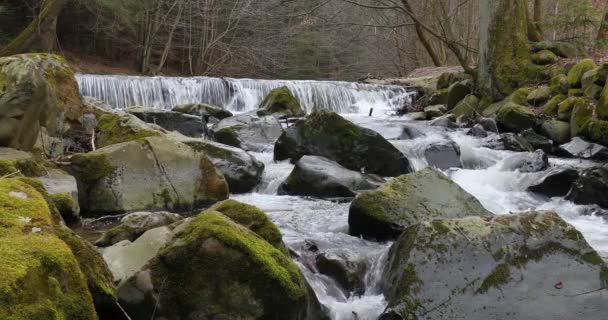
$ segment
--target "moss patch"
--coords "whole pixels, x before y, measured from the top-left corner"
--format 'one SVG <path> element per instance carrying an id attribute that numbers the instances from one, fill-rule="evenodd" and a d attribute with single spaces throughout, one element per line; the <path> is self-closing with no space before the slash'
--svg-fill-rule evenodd
<path id="1" fill-rule="evenodd" d="M 154 131 L 139 127 L 128 123 L 130 115 L 111 114 L 109 113 L 101 116 L 99 119 L 98 125 L 101 132 L 98 141 L 99 147 L 102 147 L 114 144 L 130 141 L 139 140 L 147 137 L 160 136 L 159 132 Z"/>
<path id="2" fill-rule="evenodd" d="M 237 125 L 230 127 L 224 128 L 214 132 L 215 140 L 221 143 L 232 146 L 241 148 L 241 142 L 238 135 L 238 131 L 242 129 L 242 126 Z"/>
<path id="3" fill-rule="evenodd" d="M 109 161 L 104 153 L 98 152 L 94 152 L 90 153 L 76 154 L 72 156 L 71 161 L 72 164 L 70 170 L 80 178 L 81 180 L 92 183 L 113 173 L 115 169 Z"/>
<path id="4" fill-rule="evenodd" d="M 45 199 L 36 189 L 29 185 L 16 179 L 0 179 L 0 236 L 18 235 L 32 230 L 32 228 L 47 228 L 52 225 L 51 214 L 50 210 Z"/>
<path id="5" fill-rule="evenodd" d="M 568 81 L 572 88 L 581 88 L 581 82 L 583 75 L 587 72 L 597 67 L 592 59 L 585 59 L 581 61 L 569 70 L 568 75 Z"/>
<path id="6" fill-rule="evenodd" d="M 481 294 L 485 293 L 491 288 L 499 288 L 503 285 L 509 282 L 511 278 L 510 269 L 509 265 L 504 263 L 498 265 L 492 272 L 492 273 L 485 278 L 482 282 L 477 292 Z"/>
<path id="7" fill-rule="evenodd" d="M 285 115 L 298 117 L 306 115 L 299 102 L 293 95 L 289 89 L 285 86 L 272 90 L 265 98 L 262 102 L 259 107 L 258 115 L 262 116 L 277 113 Z"/>
<path id="8" fill-rule="evenodd" d="M 608 121 L 596 119 L 591 118 L 586 121 L 581 130 L 582 135 L 592 141 L 603 145 L 608 147 Z"/>

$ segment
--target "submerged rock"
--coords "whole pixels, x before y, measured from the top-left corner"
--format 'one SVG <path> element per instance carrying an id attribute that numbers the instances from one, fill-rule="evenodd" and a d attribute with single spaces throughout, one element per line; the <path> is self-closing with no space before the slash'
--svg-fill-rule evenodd
<path id="1" fill-rule="evenodd" d="M 417 128 L 417 126 L 410 124 L 404 124 L 402 132 L 400 136 L 399 135 L 399 140 L 407 140 L 414 139 L 425 136 L 424 132 Z"/>
<path id="2" fill-rule="evenodd" d="M 207 125 L 201 116 L 186 114 L 179 112 L 170 111 L 141 107 L 132 107 L 127 109 L 130 114 L 134 115 L 141 120 L 145 122 L 157 125 L 169 131 L 176 131 L 186 136 L 199 138 L 208 135 Z"/>
<path id="3" fill-rule="evenodd" d="M 586 169 L 581 172 L 579 176 L 574 182 L 570 191 L 566 197 L 566 199 L 574 202 L 574 203 L 586 205 L 593 204 L 599 205 L 601 207 L 608 208 L 608 197 L 606 196 L 608 193 L 608 169 L 603 167 L 596 167 L 594 168 Z"/>
<path id="4" fill-rule="evenodd" d="M 213 129 L 215 140 L 220 143 L 240 148 L 249 151 L 255 151 L 266 150 L 268 145 L 274 144 L 275 142 L 283 132 L 281 125 L 275 117 L 271 116 L 259 116 L 254 113 L 246 113 L 223 119 Z"/>
<path id="5" fill-rule="evenodd" d="M 608 159 L 608 148 L 601 145 L 589 142 L 582 139 L 578 137 L 574 137 L 570 142 L 559 146 L 560 151 L 569 156 L 578 158 L 596 160 L 604 160 Z"/>
<path id="6" fill-rule="evenodd" d="M 458 127 L 456 123 L 456 116 L 452 114 L 446 114 L 435 119 L 430 122 L 429 125 L 434 126 L 448 128 L 456 128 Z"/>
<path id="7" fill-rule="evenodd" d="M 365 291 L 365 283 L 364 279 L 368 266 L 365 260 L 361 257 L 356 255 L 345 249 L 336 249 L 332 250 L 326 251 L 316 256 L 316 266 L 319 272 L 332 278 L 346 291 L 347 295 L 362 295 Z"/>
<path id="8" fill-rule="evenodd" d="M 279 187 L 279 194 L 285 194 L 307 196 L 326 198 L 353 197 L 360 191 L 374 189 L 385 181 L 381 178 L 363 174 L 359 172 L 347 169 L 336 163 L 324 157 L 312 156 L 304 156 L 297 161 L 293 170 L 289 176 Z"/>
<path id="9" fill-rule="evenodd" d="M 257 113 L 260 116 L 271 115 L 275 114 L 282 117 L 301 117 L 306 115 L 306 113 L 301 106 L 298 100 L 291 92 L 286 86 L 274 89 L 264 98 L 259 107 Z"/>
<path id="10" fill-rule="evenodd" d="M 546 176 L 538 183 L 529 187 L 528 190 L 529 191 L 541 194 L 550 197 L 566 196 L 568 192 L 569 192 L 574 181 L 578 178 L 579 174 L 577 170 L 571 169 L 561 169 L 558 171 L 554 171 L 550 173 Z"/>
<path id="11" fill-rule="evenodd" d="M 409 163 L 405 156 L 395 147 L 378 133 L 369 129 L 360 127 L 345 119 L 333 112 L 319 111 L 313 113 L 303 120 L 297 122 L 283 133 L 275 145 L 274 154 L 274 160 L 280 160 L 290 159 L 295 162 L 305 155 L 312 155 L 325 157 L 351 170 L 362 171 L 387 176 L 395 176 L 410 171 Z"/>
<path id="12" fill-rule="evenodd" d="M 132 242 L 134 241 L 148 230 L 161 227 L 166 226 L 181 220 L 180 216 L 174 213 L 160 211 L 162 212 L 136 212 L 129 214 L 121 219 L 120 224 L 105 232 L 94 244 L 101 247 L 109 246 L 125 240 Z"/>
<path id="13" fill-rule="evenodd" d="M 443 142 L 432 143 L 425 149 L 424 154 L 426 160 L 429 166 L 442 170 L 446 170 L 452 168 L 462 168 L 462 164 L 460 158 L 461 153 L 460 148 L 455 142 L 451 141 L 441 141 Z"/>
<path id="14" fill-rule="evenodd" d="M 608 311 L 608 306 L 604 300 L 608 268 L 597 253 L 592 249 L 579 232 L 553 212 L 534 212 L 514 215 L 502 215 L 491 218 L 471 217 L 460 219 L 444 219 L 421 223 L 408 228 L 391 248 L 383 277 L 384 292 L 390 308 L 406 319 L 446 319 L 447 314 L 452 319 L 482 320 L 491 319 L 541 319 L 569 318 L 592 319 Z"/>
<path id="15" fill-rule="evenodd" d="M 512 133 L 505 133 L 497 135 L 493 135 L 483 140 L 483 145 L 486 147 L 497 150 L 509 150 L 519 152 L 534 151 L 534 147 L 527 141 L 520 136 Z"/>
<path id="16" fill-rule="evenodd" d="M 428 168 L 417 172 L 400 176 L 390 181 L 377 190 L 362 193 L 357 196 L 350 207 L 348 220 L 351 234 L 357 236 L 362 236 L 381 240 L 394 239 L 406 228 L 417 223 L 437 218 L 452 218 L 470 216 L 480 216 L 491 215 L 476 199 L 440 172 L 433 169 Z"/>
<path id="17" fill-rule="evenodd" d="M 186 145 L 165 137 L 149 137 L 143 139 L 112 145 L 87 154 L 77 154 L 72 157 L 68 169 L 78 179 L 80 203 L 83 210 L 91 214 L 103 214 L 145 210 L 189 211 L 201 206 L 228 198 L 228 186 L 224 178 L 204 153 L 196 151 Z"/>
<path id="18" fill-rule="evenodd" d="M 549 166 L 548 157 L 546 153 L 541 150 L 534 151 L 536 152 L 519 153 L 506 158 L 503 163 L 501 169 L 504 171 L 513 171 L 517 170 L 524 173 L 535 172 L 546 170 Z"/>
<path id="19" fill-rule="evenodd" d="M 444 105 L 434 105 L 424 108 L 424 111 L 427 117 L 427 119 L 432 119 L 441 116 L 447 112 L 447 107 Z"/>

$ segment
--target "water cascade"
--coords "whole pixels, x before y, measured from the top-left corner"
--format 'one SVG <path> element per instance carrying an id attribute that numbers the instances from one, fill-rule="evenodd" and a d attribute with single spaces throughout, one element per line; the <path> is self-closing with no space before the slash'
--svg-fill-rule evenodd
<path id="1" fill-rule="evenodd" d="M 97 98 L 117 108 L 125 108 L 131 106 L 142 106 L 169 109 L 177 105 L 193 103 L 206 103 L 221 106 L 231 111 L 241 112 L 255 110 L 263 99 L 272 89 L 287 86 L 300 101 L 307 112 L 317 108 L 323 108 L 338 112 L 368 112 L 370 108 L 389 111 L 409 103 L 411 91 L 399 86 L 388 86 L 332 81 L 307 81 L 265 80 L 199 77 L 182 78 L 174 77 L 155 77 L 78 74 L 76 77 L 83 95 Z"/>

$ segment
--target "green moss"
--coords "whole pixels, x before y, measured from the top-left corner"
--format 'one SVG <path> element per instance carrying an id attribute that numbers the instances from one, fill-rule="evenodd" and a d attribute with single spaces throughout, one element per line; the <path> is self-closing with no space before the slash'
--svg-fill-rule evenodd
<path id="1" fill-rule="evenodd" d="M 275 247 L 285 252 L 287 251 L 282 241 L 282 236 L 279 230 L 263 211 L 254 206 L 239 202 L 235 200 L 225 200 L 212 206 L 209 210 L 219 212 L 227 216 L 234 221 L 247 228 L 257 234 Z"/>
<path id="2" fill-rule="evenodd" d="M 53 204 L 59 211 L 61 215 L 65 219 L 71 218 L 75 218 L 77 212 L 73 212 L 76 205 L 72 196 L 68 193 L 59 193 L 55 194 L 48 195 Z"/>
<path id="3" fill-rule="evenodd" d="M 538 65 L 545 65 L 552 64 L 557 62 L 558 58 L 554 53 L 548 50 L 543 50 L 533 54 L 531 58 L 534 63 Z"/>
<path id="4" fill-rule="evenodd" d="M 586 121 L 582 127 L 581 132 L 582 135 L 591 141 L 601 144 L 608 147 L 608 121 L 591 118 Z"/>
<path id="5" fill-rule="evenodd" d="M 91 296 L 88 290 L 81 270 L 71 251 L 64 242 L 51 235 L 39 234 L 32 234 L 0 238 L 0 255 L 2 259 L 0 266 L 0 291 L 2 295 L 0 302 L 0 318 L 20 320 L 33 319 L 63 319 L 84 320 L 97 319 Z"/>
<path id="6" fill-rule="evenodd" d="M 571 97 L 580 97 L 584 96 L 584 91 L 582 89 L 576 88 L 574 89 L 569 89 L 568 92 L 568 96 Z"/>
<path id="7" fill-rule="evenodd" d="M 15 161 L 7 160 L 0 159 L 0 176 L 3 176 L 17 173 L 18 169 L 15 165 Z"/>
<path id="8" fill-rule="evenodd" d="M 519 105 L 512 103 L 507 103 L 498 111 L 496 119 L 497 123 L 508 130 L 518 132 L 531 128 L 534 124 L 535 120 L 535 115 L 529 108 Z"/>
<path id="9" fill-rule="evenodd" d="M 570 87 L 567 76 L 563 74 L 559 74 L 554 77 L 551 78 L 550 83 L 550 88 L 553 93 L 558 94 L 567 94 Z"/>
<path id="10" fill-rule="evenodd" d="M 224 144 L 236 147 L 241 147 L 241 142 L 239 138 L 238 133 L 242 128 L 242 126 L 237 125 L 231 127 L 223 128 L 219 130 L 214 132 L 214 136 L 217 141 Z"/>
<path id="11" fill-rule="evenodd" d="M 72 164 L 71 169 L 81 180 L 91 183 L 101 179 L 113 173 L 115 169 L 109 161 L 104 153 L 97 152 L 77 154 L 72 156 L 71 161 Z"/>
<path id="12" fill-rule="evenodd" d="M 436 231 L 440 234 L 445 234 L 450 232 L 452 230 L 444 224 L 442 220 L 434 220 L 430 222 L 432 223 L 431 224 Z"/>
<path id="13" fill-rule="evenodd" d="M 140 140 L 147 137 L 160 136 L 159 132 L 137 127 L 128 123 L 130 115 L 111 114 L 109 113 L 101 116 L 99 119 L 98 125 L 101 132 L 98 141 L 98 147 L 104 147 L 110 145 L 129 141 Z"/>
<path id="14" fill-rule="evenodd" d="M 580 107 L 588 105 L 587 100 L 583 98 L 577 97 L 570 97 L 562 101 L 558 106 L 558 110 L 557 115 L 559 120 L 565 121 L 569 121 L 572 116 L 573 110 L 578 106 Z"/>
<path id="15" fill-rule="evenodd" d="M 492 272 L 492 273 L 485 278 L 482 282 L 476 293 L 482 294 L 487 292 L 491 288 L 499 288 L 503 285 L 509 282 L 511 278 L 510 269 L 509 265 L 504 263 L 498 265 Z"/>
<path id="16" fill-rule="evenodd" d="M 284 86 L 272 90 L 265 98 L 262 102 L 259 107 L 258 115 L 270 115 L 276 113 L 292 116 L 304 116 L 305 112 L 300 105 L 300 103 L 286 86 Z"/>
<path id="17" fill-rule="evenodd" d="M 297 129 L 310 134 L 322 133 L 329 136 L 338 136 L 346 141 L 358 139 L 361 135 L 361 130 L 358 126 L 342 117 L 336 113 L 324 110 L 312 112 L 307 118 L 307 121 L 299 122 L 297 124 Z"/>
<path id="18" fill-rule="evenodd" d="M 18 235 L 30 231 L 35 227 L 40 228 L 46 228 L 52 225 L 51 213 L 46 201 L 42 195 L 33 187 L 17 179 L 0 179 L 0 236 Z"/>
<path id="19" fill-rule="evenodd" d="M 32 159 L 27 159 L 25 160 L 18 160 L 15 165 L 18 170 L 20 170 L 23 175 L 30 177 L 37 177 L 45 175 L 47 171 L 44 166 L 40 163 Z"/>
<path id="20" fill-rule="evenodd" d="M 592 59 L 584 59 L 574 66 L 568 73 L 568 80 L 572 88 L 581 88 L 581 82 L 583 75 L 587 72 L 597 67 Z"/>
<path id="21" fill-rule="evenodd" d="M 408 319 L 415 314 L 416 310 L 422 306 L 421 300 L 415 299 L 411 299 L 410 295 L 417 292 L 419 290 L 419 286 L 422 282 L 418 277 L 415 268 L 415 266 L 411 264 L 407 264 L 404 268 L 403 273 L 398 285 L 399 291 L 403 294 L 401 298 L 401 302 L 403 303 L 404 309 L 400 311 L 401 315 Z"/>
<path id="22" fill-rule="evenodd" d="M 543 107 L 543 110 L 545 114 L 552 116 L 557 116 L 559 104 L 563 102 L 563 101 L 568 98 L 566 96 L 562 94 L 558 94 L 550 99 Z"/>

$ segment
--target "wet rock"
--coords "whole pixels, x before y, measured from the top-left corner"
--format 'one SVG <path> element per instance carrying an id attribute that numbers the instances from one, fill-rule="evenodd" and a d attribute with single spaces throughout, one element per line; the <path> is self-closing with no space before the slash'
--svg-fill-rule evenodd
<path id="1" fill-rule="evenodd" d="M 408 113 L 407 116 L 412 120 L 416 121 L 420 121 L 427 120 L 427 116 L 425 112 L 411 112 L 413 113 Z"/>
<path id="2" fill-rule="evenodd" d="M 578 137 L 574 137 L 570 142 L 559 146 L 560 151 L 569 156 L 584 159 L 600 160 L 604 160 L 608 159 L 608 148 L 604 147 L 604 146 L 586 141 Z"/>
<path id="3" fill-rule="evenodd" d="M 537 184 L 533 185 L 528 188 L 528 191 L 541 194 L 550 197 L 557 197 L 566 196 L 568 192 L 569 192 L 574 181 L 578 178 L 579 174 L 577 170 L 571 169 L 559 169 L 561 170 L 551 172 L 546 176 Z"/>
<path id="4" fill-rule="evenodd" d="M 318 271 L 322 274 L 334 279 L 345 290 L 347 294 L 358 295 L 362 295 L 365 291 L 365 284 L 364 279 L 368 266 L 365 260 L 345 249 L 335 249 L 337 250 L 326 251 L 316 256 L 316 266 Z"/>
<path id="5" fill-rule="evenodd" d="M 306 113 L 301 106 L 298 100 L 286 86 L 274 89 L 265 97 L 265 98 L 260 105 L 257 112 L 258 116 L 273 115 L 277 115 L 281 117 L 302 117 L 306 115 Z"/>
<path id="6" fill-rule="evenodd" d="M 524 106 L 519 105 L 512 103 L 507 103 L 498 111 L 497 115 L 496 120 L 499 126 L 500 127 L 507 131 L 514 132 L 520 132 L 532 128 L 534 124 L 535 120 L 535 116 L 533 112 L 528 108 Z"/>
<path id="7" fill-rule="evenodd" d="M 467 135 L 483 138 L 487 137 L 488 136 L 488 132 L 484 129 L 482 125 L 478 124 L 475 124 L 469 131 L 468 129 Z"/>
<path id="8" fill-rule="evenodd" d="M 292 319 L 299 320 L 326 319 L 317 300 L 297 266 L 289 257 L 249 230 L 234 222 L 226 216 L 214 211 L 208 211 L 197 216 L 165 246 L 155 258 L 121 285 L 119 292 L 120 303 L 132 317 L 139 319 L 149 319 L 153 312 L 159 318 L 175 319 L 187 315 L 203 319 L 213 318 L 224 319 Z"/>
<path id="9" fill-rule="evenodd" d="M 169 131 L 176 131 L 186 136 L 199 138 L 208 135 L 208 131 L 206 122 L 204 122 L 202 117 L 183 113 L 142 107 L 132 107 L 127 109 L 128 112 L 145 122 L 157 125 Z"/>
<path id="10" fill-rule="evenodd" d="M 178 214 L 162 211 L 160 212 L 138 212 L 132 213 L 122 218 L 119 225 L 116 226 L 104 233 L 101 238 L 96 241 L 94 245 L 102 247 L 110 246 L 122 241 L 127 240 L 131 242 L 135 241 L 135 240 L 147 231 L 151 229 L 167 226 L 182 219 Z"/>
<path id="11" fill-rule="evenodd" d="M 395 239 L 406 228 L 421 221 L 425 221 L 437 218 L 492 215 L 477 200 L 440 172 L 433 169 L 428 168 L 417 172 L 400 176 L 390 181 L 377 190 L 362 193 L 357 196 L 351 205 L 349 212 L 349 225 L 351 234 L 380 240 Z"/>
<path id="12" fill-rule="evenodd" d="M 395 176 L 410 171 L 409 162 L 399 150 L 375 131 L 358 126 L 333 112 L 318 111 L 311 114 L 303 120 L 298 121 L 284 132 L 275 144 L 274 159 L 279 161 L 289 159 L 296 161 L 305 155 L 321 156 L 336 162 L 350 170 L 359 171 L 387 176 Z"/>
<path id="13" fill-rule="evenodd" d="M 519 152 L 534 151 L 533 146 L 524 139 L 516 134 L 510 133 L 502 133 L 504 134 L 494 135 L 484 139 L 483 144 L 486 147 L 497 150 L 509 150 Z"/>
<path id="14" fill-rule="evenodd" d="M 254 113 L 246 113 L 223 119 L 213 129 L 215 140 L 220 143 L 236 147 L 241 148 L 247 151 L 260 151 L 268 149 L 268 145 L 274 144 L 276 140 L 280 137 L 283 132 L 281 125 L 275 117 L 271 116 L 259 116 Z"/>
<path id="15" fill-rule="evenodd" d="M 393 310 L 387 310 L 389 311 L 385 311 L 378 319 L 379 320 L 404 320 L 404 318 L 396 312 Z"/>
<path id="16" fill-rule="evenodd" d="M 44 176 L 37 178 L 42 184 L 54 205 L 59 211 L 64 220 L 71 222 L 75 221 L 79 219 L 80 211 L 77 183 L 76 179 L 72 176 L 60 170 L 52 169 L 47 171 L 48 173 Z"/>
<path id="17" fill-rule="evenodd" d="M 542 123 L 540 131 L 541 133 L 553 141 L 558 145 L 564 144 L 570 141 L 570 123 L 557 120 L 547 120 Z"/>
<path id="18" fill-rule="evenodd" d="M 470 82 L 466 80 L 465 81 L 457 82 L 451 85 L 448 90 L 447 105 L 447 110 L 451 110 L 455 108 L 457 104 L 461 101 L 468 95 L 471 93 Z"/>
<path id="19" fill-rule="evenodd" d="M 262 175 L 265 168 L 264 164 L 256 159 L 255 157 L 241 149 L 208 140 L 176 137 L 177 140 L 189 146 L 195 150 L 204 152 L 208 157 L 216 168 L 223 174 L 229 186 L 230 192 L 234 194 L 250 192 L 258 185 L 262 178 Z"/>
<path id="20" fill-rule="evenodd" d="M 199 116 L 202 116 L 206 118 L 215 118 L 219 120 L 234 116 L 231 112 L 220 107 L 207 104 L 187 104 L 174 107 L 172 110 L 178 112 Z"/>
<path id="21" fill-rule="evenodd" d="M 445 105 L 433 105 L 425 108 L 424 109 L 427 119 L 431 119 L 442 116 L 442 115 L 446 113 L 447 109 Z"/>
<path id="22" fill-rule="evenodd" d="M 451 141 L 443 141 L 430 144 L 425 150 L 424 153 L 425 158 L 429 166 L 442 170 L 446 170 L 450 168 L 461 168 L 462 164 L 460 158 L 461 153 L 460 148 L 455 142 Z"/>
<path id="23" fill-rule="evenodd" d="M 403 130 L 401 136 L 400 134 L 399 140 L 407 140 L 414 139 L 425 136 L 424 132 L 423 132 L 414 125 L 408 124 L 407 124 L 403 126 Z"/>
<path id="24" fill-rule="evenodd" d="M 553 141 L 544 136 L 538 134 L 531 129 L 524 131 L 519 135 L 524 139 L 536 149 L 542 150 L 548 153 L 552 152 L 554 147 Z"/>
<path id="25" fill-rule="evenodd" d="M 469 121 L 475 118 L 480 112 L 480 99 L 476 96 L 471 94 L 468 95 L 455 106 L 450 112 L 455 115 L 459 123 L 462 122 Z"/>
<path id="26" fill-rule="evenodd" d="M 546 153 L 541 150 L 534 151 L 536 152 L 519 153 L 511 156 L 505 159 L 501 169 L 504 171 L 516 171 L 527 173 L 532 172 L 536 172 L 546 170 L 549 166 L 548 157 Z"/>
<path id="27" fill-rule="evenodd" d="M 406 319 L 445 319 L 447 314 L 452 319 L 480 320 L 485 319 L 537 319 L 570 318 L 591 319 L 608 311 L 608 306 L 604 301 L 607 266 L 576 229 L 564 221 L 555 212 L 534 212 L 511 215 L 502 215 L 491 218 L 473 217 L 458 219 L 444 219 L 420 223 L 409 228 L 401 235 L 390 251 L 383 277 L 384 292 L 390 308 Z M 571 304 L 574 295 L 577 303 Z"/>
<path id="28" fill-rule="evenodd" d="M 324 157 L 312 156 L 305 156 L 297 161 L 293 170 L 287 179 L 283 182 L 279 188 L 279 194 L 284 194 L 319 197 L 324 198 L 353 197 L 360 191 L 374 189 L 385 181 L 381 178 L 363 174 L 358 172 L 347 169 L 336 163 Z"/>
<path id="29" fill-rule="evenodd" d="M 566 197 L 566 199 L 574 202 L 574 203 L 586 205 L 593 204 L 599 205 L 601 207 L 608 208 L 608 197 L 606 196 L 608 193 L 608 169 L 603 167 L 592 168 L 583 170 L 578 178 L 574 182 L 570 191 Z"/>
<path id="30" fill-rule="evenodd" d="M 494 119 L 490 118 L 480 117 L 477 121 L 483 128 L 485 130 L 489 132 L 498 133 L 499 133 L 498 127 L 496 122 Z"/>
<path id="31" fill-rule="evenodd" d="M 167 210 L 175 212 L 187 211 L 228 198 L 228 186 L 223 176 L 204 153 L 195 151 L 189 146 L 165 137 L 149 137 L 142 139 L 109 146 L 90 153 L 73 155 L 68 170 L 78 179 L 80 204 L 84 212 L 92 214 L 107 214 L 146 210 Z"/>
<path id="32" fill-rule="evenodd" d="M 449 128 L 457 128 L 456 119 L 455 115 L 451 114 L 447 114 L 447 115 L 442 116 L 435 119 L 430 122 L 429 125 L 434 126 Z"/>

